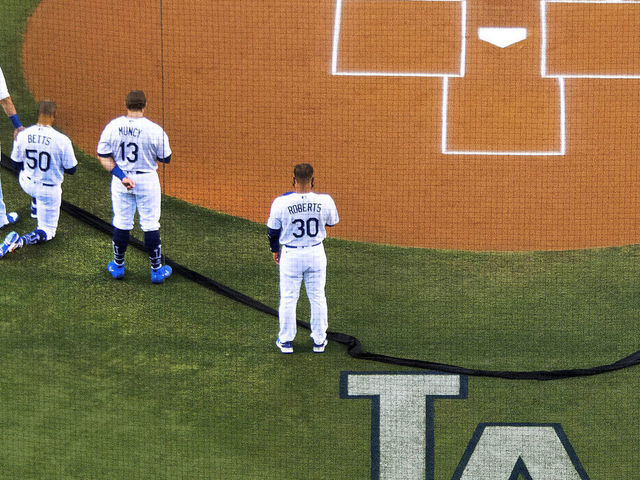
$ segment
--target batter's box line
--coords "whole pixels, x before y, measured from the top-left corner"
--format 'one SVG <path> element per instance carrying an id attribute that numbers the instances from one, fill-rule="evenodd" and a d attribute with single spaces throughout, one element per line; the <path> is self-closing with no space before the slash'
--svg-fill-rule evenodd
<path id="1" fill-rule="evenodd" d="M 336 0 L 336 5 L 333 38 L 331 66 L 331 75 L 338 76 L 383 77 L 435 77 L 443 79 L 443 96 L 441 108 L 442 117 L 441 130 L 442 153 L 450 155 L 492 155 L 539 156 L 566 155 L 566 136 L 564 82 L 563 78 L 557 77 L 560 93 L 560 147 L 558 151 L 474 151 L 452 150 L 447 149 L 448 78 L 461 78 L 465 77 L 466 59 L 467 5 L 466 0 L 404 0 L 408 1 L 443 2 L 455 2 L 460 4 L 461 14 L 461 22 L 460 26 L 461 38 L 459 71 L 450 73 L 430 72 L 369 71 L 346 71 L 338 69 L 338 63 L 343 0 Z"/>
<path id="2" fill-rule="evenodd" d="M 640 79 L 640 73 L 628 73 L 624 74 L 606 73 L 550 73 L 548 72 L 547 57 L 548 36 L 547 19 L 547 4 L 580 4 L 633 5 L 640 6 L 640 1 L 636 0 L 540 0 L 540 7 L 541 29 L 541 45 L 540 70 L 542 78 L 564 78 L 587 79 Z"/>
<path id="3" fill-rule="evenodd" d="M 337 0 L 336 5 L 333 36 L 331 70 L 331 74 L 335 76 L 359 76 L 372 77 L 376 76 L 387 77 L 436 77 L 440 78 L 445 77 L 465 77 L 466 53 L 466 34 L 467 4 L 466 0 L 403 0 L 407 1 L 438 2 L 447 2 L 460 3 L 461 13 L 461 23 L 460 27 L 461 41 L 459 64 L 459 68 L 458 72 L 410 72 L 388 71 L 346 71 L 338 69 L 338 62 L 343 0 Z"/>
<path id="4" fill-rule="evenodd" d="M 442 111 L 441 124 L 441 153 L 451 155 L 491 155 L 514 156 L 564 156 L 566 153 L 566 114 L 565 85 L 564 78 L 560 77 L 556 78 L 558 83 L 560 112 L 559 119 L 559 131 L 560 143 L 559 150 L 555 151 L 521 151 L 461 150 L 449 150 L 447 146 L 448 114 L 448 95 L 449 77 L 443 77 L 443 87 L 441 113 Z"/>

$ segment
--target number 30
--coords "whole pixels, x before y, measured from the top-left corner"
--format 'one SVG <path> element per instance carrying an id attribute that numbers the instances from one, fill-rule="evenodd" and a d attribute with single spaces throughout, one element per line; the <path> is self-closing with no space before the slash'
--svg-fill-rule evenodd
<path id="1" fill-rule="evenodd" d="M 319 220 L 316 218 L 309 218 L 306 222 L 301 219 L 297 219 L 292 222 L 294 224 L 298 227 L 298 232 L 293 232 L 293 236 L 297 238 L 301 238 L 306 234 L 310 237 L 316 237 L 319 231 Z"/>

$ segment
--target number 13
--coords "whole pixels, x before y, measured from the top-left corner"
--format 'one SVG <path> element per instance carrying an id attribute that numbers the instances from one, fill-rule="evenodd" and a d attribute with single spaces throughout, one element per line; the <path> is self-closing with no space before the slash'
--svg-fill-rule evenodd
<path id="1" fill-rule="evenodd" d="M 132 149 L 128 156 L 125 152 L 125 144 L 126 143 L 122 142 L 119 147 L 121 151 L 121 156 L 124 161 L 125 158 L 128 162 L 135 163 L 138 158 L 138 150 L 139 148 L 137 144 L 132 142 L 126 144 L 126 147 Z"/>

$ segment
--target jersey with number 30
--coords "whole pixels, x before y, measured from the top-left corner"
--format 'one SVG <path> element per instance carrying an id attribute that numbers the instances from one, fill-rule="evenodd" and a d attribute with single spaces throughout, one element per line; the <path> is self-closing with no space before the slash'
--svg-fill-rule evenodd
<path id="1" fill-rule="evenodd" d="M 97 153 L 103 157 L 113 157 L 116 163 L 124 172 L 137 171 L 157 171 L 157 161 L 161 161 L 171 156 L 171 151 L 168 138 L 161 126 L 144 117 L 131 118 L 126 116 L 116 118 L 106 125 L 102 133 L 98 144 Z"/>
<path id="2" fill-rule="evenodd" d="M 45 184 L 59 185 L 64 181 L 64 169 L 70 169 L 78 164 L 73 149 L 71 140 L 65 135 L 59 132 L 52 127 L 43 125 L 33 125 L 19 133 L 14 143 L 11 157 L 14 162 L 24 163 L 24 171 L 31 180 Z"/>
<path id="3" fill-rule="evenodd" d="M 290 192 L 278 197 L 273 201 L 267 225 L 270 229 L 281 230 L 280 237 L 280 244 L 292 247 L 306 247 L 315 245 L 323 241 L 326 237 L 326 231 L 325 226 L 332 226 L 338 223 L 339 219 L 337 209 L 331 196 L 327 194 Z"/>

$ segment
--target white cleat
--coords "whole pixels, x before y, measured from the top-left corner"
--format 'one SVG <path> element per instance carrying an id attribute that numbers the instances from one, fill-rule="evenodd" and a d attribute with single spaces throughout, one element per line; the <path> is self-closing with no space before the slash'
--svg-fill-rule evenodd
<path id="1" fill-rule="evenodd" d="M 316 353 L 324 353 L 326 347 L 328 343 L 327 339 L 325 339 L 321 344 L 317 344 L 314 342 L 313 348 L 313 352 Z"/>

